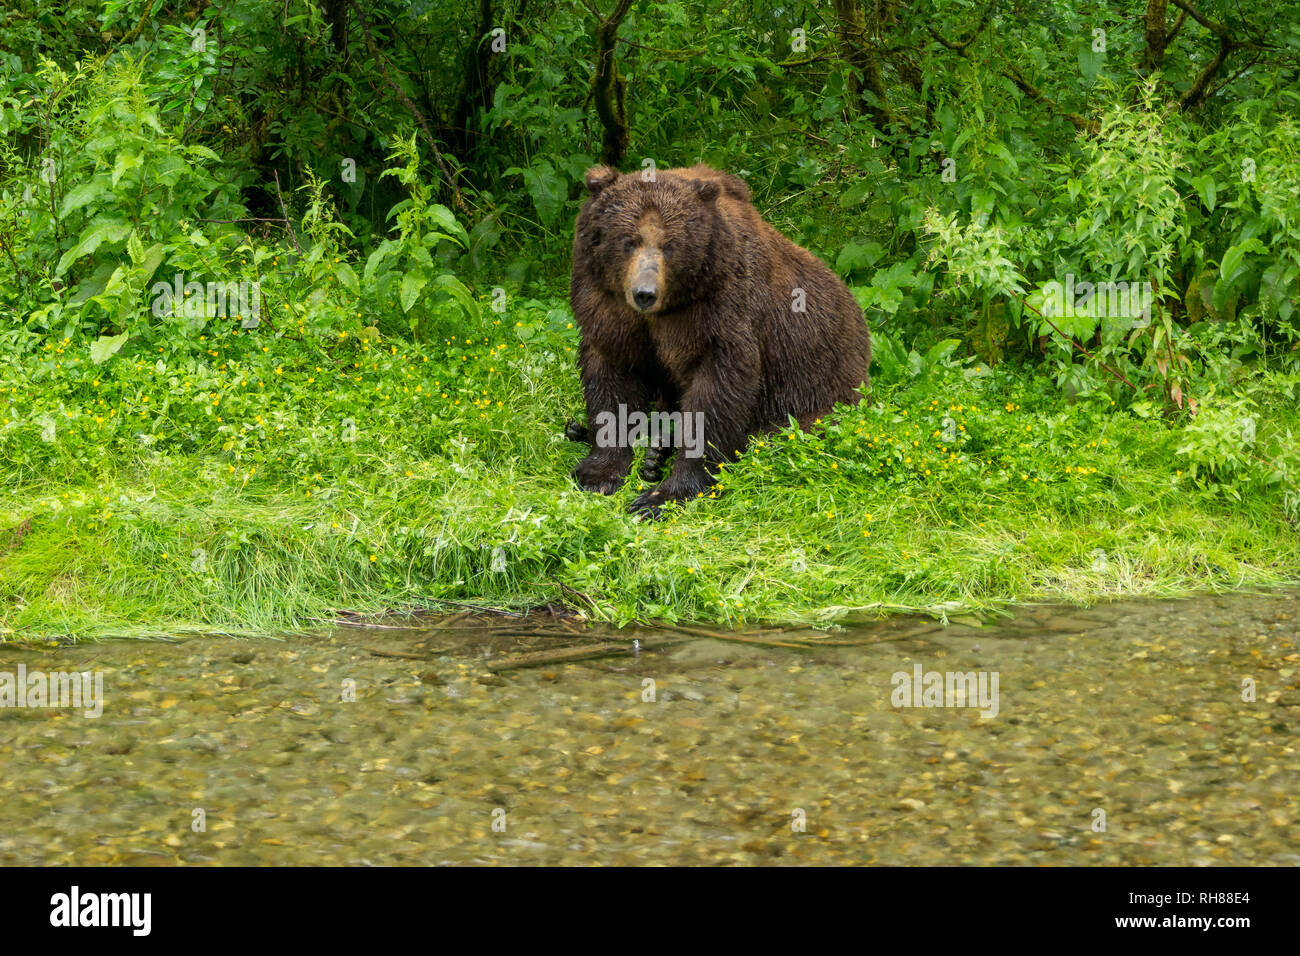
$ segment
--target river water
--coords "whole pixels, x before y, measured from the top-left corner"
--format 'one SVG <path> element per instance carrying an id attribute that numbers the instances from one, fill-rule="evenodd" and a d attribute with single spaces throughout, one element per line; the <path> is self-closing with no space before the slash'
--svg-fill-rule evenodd
<path id="1" fill-rule="evenodd" d="M 429 864 L 690 863 L 793 864 L 1299 864 L 1300 593 L 1113 603 L 1088 609 L 1033 606 L 985 626 L 896 618 L 826 630 L 726 632 L 584 627 L 564 619 L 465 614 L 412 627 L 337 627 L 324 634 L 257 640 L 204 636 L 168 642 L 115 641 L 50 648 L 0 646 L 0 685 L 55 672 L 87 672 L 102 677 L 101 707 L 0 707 L 0 864 Z"/>

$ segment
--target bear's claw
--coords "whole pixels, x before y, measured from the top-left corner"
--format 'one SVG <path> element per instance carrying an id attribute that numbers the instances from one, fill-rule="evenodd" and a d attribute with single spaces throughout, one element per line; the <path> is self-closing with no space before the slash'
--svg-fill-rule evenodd
<path id="1" fill-rule="evenodd" d="M 651 489 L 638 496 L 629 507 L 629 513 L 641 518 L 652 520 L 656 520 L 662 517 L 661 508 L 669 499 L 656 489 Z"/>
<path id="2" fill-rule="evenodd" d="M 677 482 L 675 487 L 665 487 L 675 481 L 671 477 L 668 482 L 640 494 L 629 507 L 629 512 L 637 516 L 656 519 L 660 517 L 662 507 L 672 502 L 684 502 L 689 501 L 707 492 L 710 487 L 709 483 L 690 482 L 686 483 Z"/>
<path id="3" fill-rule="evenodd" d="M 571 420 L 565 424 L 564 434 L 567 439 L 574 442 L 590 443 L 590 434 L 587 426 L 575 420 Z"/>

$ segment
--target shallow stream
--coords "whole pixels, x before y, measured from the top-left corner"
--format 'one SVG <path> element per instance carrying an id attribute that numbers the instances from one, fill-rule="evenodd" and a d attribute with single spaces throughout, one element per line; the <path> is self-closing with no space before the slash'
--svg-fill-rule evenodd
<path id="1" fill-rule="evenodd" d="M 898 618 L 828 630 L 775 630 L 707 636 L 701 631 L 584 627 L 565 619 L 464 614 L 414 627 L 339 627 L 321 636 L 252 641 L 208 636 L 165 642 L 117 641 L 49 648 L 0 645 L 0 670 L 16 693 L 19 673 L 88 672 L 102 674 L 101 716 L 70 707 L 0 707 L 0 864 L 467 864 L 649 863 L 912 864 L 1299 864 L 1300 593 L 1113 603 L 1090 609 L 1039 607 L 982 627 Z"/>

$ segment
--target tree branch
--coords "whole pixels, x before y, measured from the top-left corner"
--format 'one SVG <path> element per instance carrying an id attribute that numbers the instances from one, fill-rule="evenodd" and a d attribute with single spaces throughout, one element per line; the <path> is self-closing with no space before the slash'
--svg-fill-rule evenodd
<path id="1" fill-rule="evenodd" d="M 943 37 L 933 25 L 927 24 L 927 29 L 936 41 L 951 51 L 963 54 L 983 30 L 991 18 L 996 3 L 991 2 L 984 12 L 980 20 L 965 40 L 956 42 L 950 41 Z"/>
<path id="2" fill-rule="evenodd" d="M 1062 109 L 1041 90 L 1028 81 L 1014 64 L 1008 64 L 1007 68 L 1002 71 L 1020 90 L 1032 99 L 1040 103 L 1069 122 L 1079 130 L 1095 136 L 1100 130 L 1100 124 L 1094 120 L 1089 120 L 1077 113 Z"/>

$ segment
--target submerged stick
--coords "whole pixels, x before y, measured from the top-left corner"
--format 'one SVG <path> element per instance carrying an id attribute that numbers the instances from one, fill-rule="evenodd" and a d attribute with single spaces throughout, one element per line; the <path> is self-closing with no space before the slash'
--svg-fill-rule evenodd
<path id="1" fill-rule="evenodd" d="M 534 652 L 487 662 L 486 667 L 489 671 L 496 672 L 530 667 L 552 663 L 564 663 L 630 654 L 634 652 L 627 642 L 615 643 L 606 641 L 599 644 L 591 644 Z M 646 650 L 653 650 L 679 643 L 683 643 L 692 638 L 685 636 L 658 639 L 652 647 L 642 647 Z"/>
<path id="2" fill-rule="evenodd" d="M 596 645 L 585 645 L 530 653 L 488 662 L 486 666 L 487 670 L 494 672 L 524 668 L 550 663 L 577 661 L 629 653 L 628 645 L 603 643 Z"/>
<path id="3" fill-rule="evenodd" d="M 367 647 L 363 648 L 374 656 L 415 660 L 433 661 L 446 653 L 446 649 L 433 650 L 420 654 Z"/>
<path id="4" fill-rule="evenodd" d="M 794 635 L 810 631 L 816 632 L 815 628 L 803 627 L 786 630 L 761 631 L 745 634 L 741 634 L 686 625 L 666 625 L 669 629 L 698 638 L 709 638 L 724 641 L 775 647 L 802 649 L 814 649 L 820 647 L 863 647 L 882 642 L 878 639 L 850 640 L 815 637 L 801 638 L 795 636 L 785 641 L 768 638 L 765 634 L 782 635 Z"/>

